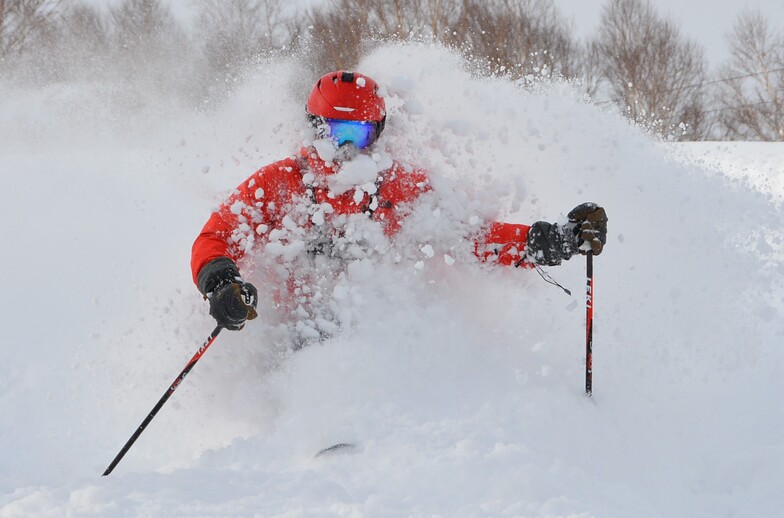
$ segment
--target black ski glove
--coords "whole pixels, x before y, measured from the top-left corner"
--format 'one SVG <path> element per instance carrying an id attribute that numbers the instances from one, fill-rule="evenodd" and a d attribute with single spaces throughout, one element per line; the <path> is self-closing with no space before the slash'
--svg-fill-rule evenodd
<path id="1" fill-rule="evenodd" d="M 569 231 L 563 226 L 553 223 L 538 221 L 532 225 L 528 232 L 525 252 L 526 260 L 538 265 L 555 266 L 561 264 L 562 260 L 570 258 L 577 251 L 577 241 Z"/>
<path id="2" fill-rule="evenodd" d="M 539 265 L 555 266 L 568 259 L 578 252 L 584 255 L 589 249 L 596 255 L 600 254 L 606 241 L 607 221 L 605 210 L 594 203 L 583 203 L 568 213 L 569 223 L 562 225 L 542 221 L 532 224 L 527 236 L 526 255 L 527 260 Z"/>
<path id="3" fill-rule="evenodd" d="M 256 308 L 258 297 L 257 289 L 251 284 L 243 281 L 236 265 L 230 258 L 222 257 L 211 261 L 204 266 L 199 273 L 197 280 L 199 291 L 209 300 L 210 308 L 209 314 L 214 317 L 218 325 L 230 330 L 239 330 L 244 327 L 246 320 L 251 320 L 257 317 Z"/>

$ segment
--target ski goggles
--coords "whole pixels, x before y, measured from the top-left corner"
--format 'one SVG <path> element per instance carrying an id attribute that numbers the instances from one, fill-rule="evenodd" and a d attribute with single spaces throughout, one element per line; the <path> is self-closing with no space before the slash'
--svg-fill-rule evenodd
<path id="1" fill-rule="evenodd" d="M 329 126 L 330 132 L 330 138 L 340 146 L 347 142 L 352 142 L 358 149 L 363 149 L 373 143 L 378 135 L 378 123 L 374 122 L 353 121 L 352 120 L 328 119 L 324 119 L 325 124 Z"/>

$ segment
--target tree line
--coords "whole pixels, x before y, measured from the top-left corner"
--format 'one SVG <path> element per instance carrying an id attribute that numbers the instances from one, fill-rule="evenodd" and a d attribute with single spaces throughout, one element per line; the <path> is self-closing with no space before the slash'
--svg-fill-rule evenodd
<path id="1" fill-rule="evenodd" d="M 637 124 L 669 140 L 706 140 L 710 139 L 784 141 L 784 35 L 772 28 L 760 12 L 741 11 L 727 40 L 730 58 L 711 74 L 701 46 L 682 32 L 675 22 L 659 15 L 650 0 L 609 0 L 604 7 L 597 33 L 586 41 L 577 41 L 569 24 L 551 0 L 328 0 L 306 11 L 296 11 L 284 0 L 191 0 L 197 16 L 192 27 L 185 28 L 163 0 L 123 0 L 105 10 L 76 0 L 0 0 L 0 75 L 30 82 L 83 80 L 109 73 L 142 89 L 174 93 L 198 103 L 212 102 L 227 94 L 243 74 L 271 56 L 295 56 L 306 68 L 309 80 L 328 70 L 353 67 L 377 45 L 391 41 L 434 41 L 460 52 L 475 73 L 507 77 L 525 86 L 553 79 L 572 81 L 597 104 L 612 105 Z"/>

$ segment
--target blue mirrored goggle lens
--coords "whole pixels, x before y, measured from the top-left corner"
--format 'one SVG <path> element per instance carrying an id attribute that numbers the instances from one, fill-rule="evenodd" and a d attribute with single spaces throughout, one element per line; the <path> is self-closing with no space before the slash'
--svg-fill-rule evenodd
<path id="1" fill-rule="evenodd" d="M 330 137 L 336 142 L 338 146 L 350 141 L 358 148 L 363 149 L 369 145 L 375 140 L 377 123 L 370 122 L 350 121 L 330 119 L 325 120 L 330 129 Z"/>

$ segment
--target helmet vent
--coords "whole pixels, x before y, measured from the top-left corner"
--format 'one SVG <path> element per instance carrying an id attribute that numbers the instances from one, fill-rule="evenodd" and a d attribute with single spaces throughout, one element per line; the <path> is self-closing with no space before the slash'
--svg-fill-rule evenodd
<path id="1" fill-rule="evenodd" d="M 355 74 L 352 72 L 343 72 L 341 75 L 341 81 L 349 83 L 353 83 L 354 81 Z"/>

